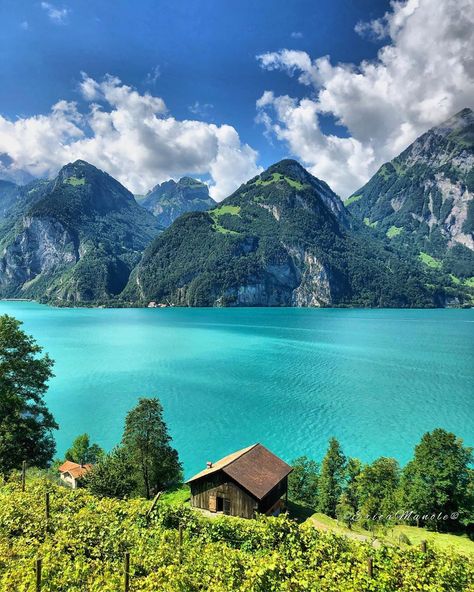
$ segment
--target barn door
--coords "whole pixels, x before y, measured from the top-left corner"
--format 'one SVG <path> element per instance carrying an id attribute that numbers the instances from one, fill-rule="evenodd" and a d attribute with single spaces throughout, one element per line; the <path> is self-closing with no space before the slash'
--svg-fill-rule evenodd
<path id="1" fill-rule="evenodd" d="M 209 511 L 212 512 L 216 512 L 217 510 L 217 497 L 215 493 L 210 493 L 209 496 Z"/>
<path id="2" fill-rule="evenodd" d="M 224 498 L 223 501 L 223 513 L 229 515 L 230 515 L 231 505 L 231 503 L 229 499 Z"/>

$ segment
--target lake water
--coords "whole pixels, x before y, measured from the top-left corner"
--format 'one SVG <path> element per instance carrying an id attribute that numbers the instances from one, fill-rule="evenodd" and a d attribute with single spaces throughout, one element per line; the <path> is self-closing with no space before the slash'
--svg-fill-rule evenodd
<path id="1" fill-rule="evenodd" d="M 474 446 L 474 310 L 240 309 L 57 309 L 26 302 L 0 302 L 0 313 L 15 315 L 57 363 L 46 400 L 61 428 L 56 435 L 58 454 L 62 454 L 75 436 L 88 431 L 92 439 L 109 450 L 120 440 L 125 415 L 141 396 L 158 396 L 164 405 L 165 417 L 188 476 L 204 467 L 206 462 L 258 441 L 288 461 L 303 453 L 320 460 L 332 435 L 341 440 L 345 453 L 369 461 L 380 455 L 393 456 L 404 463 L 411 457 L 414 446 L 424 432 L 440 426 L 455 433 Z"/>

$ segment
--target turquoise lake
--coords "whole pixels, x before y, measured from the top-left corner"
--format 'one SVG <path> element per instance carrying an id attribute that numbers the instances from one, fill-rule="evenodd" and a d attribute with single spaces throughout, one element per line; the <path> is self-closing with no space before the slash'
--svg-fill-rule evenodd
<path id="1" fill-rule="evenodd" d="M 403 464 L 410 458 L 414 447 L 424 432 L 439 426 L 457 433 L 469 445 L 474 445 L 474 310 L 244 309 L 56 309 L 29 302 L 0 302 L 0 312 L 16 316 L 57 363 L 46 399 L 61 428 L 56 435 L 59 456 L 77 435 L 88 431 L 92 439 L 109 450 L 120 440 L 125 415 L 141 396 L 159 396 L 164 406 L 166 419 L 187 476 L 229 452 L 259 441 L 288 461 L 303 453 L 320 460 L 332 435 L 340 439 L 345 453 L 369 461 L 378 456 L 394 456 Z"/>

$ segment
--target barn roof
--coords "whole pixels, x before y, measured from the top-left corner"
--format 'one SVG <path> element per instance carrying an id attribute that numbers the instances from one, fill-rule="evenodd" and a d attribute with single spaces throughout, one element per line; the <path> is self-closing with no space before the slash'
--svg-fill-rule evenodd
<path id="1" fill-rule="evenodd" d="M 68 472 L 70 475 L 76 479 L 80 478 L 92 469 L 92 464 L 86 464 L 82 465 L 71 461 L 66 461 L 57 469 L 62 473 Z"/>
<path id="2" fill-rule="evenodd" d="M 265 496 L 293 470 L 290 466 L 262 445 L 258 443 L 233 453 L 221 459 L 208 468 L 200 472 L 187 481 L 190 483 L 199 480 L 219 471 L 221 471 L 231 478 L 259 500 Z"/>

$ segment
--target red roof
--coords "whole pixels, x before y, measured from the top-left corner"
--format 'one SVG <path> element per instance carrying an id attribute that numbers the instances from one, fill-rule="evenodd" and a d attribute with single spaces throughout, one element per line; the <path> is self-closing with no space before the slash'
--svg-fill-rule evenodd
<path id="1" fill-rule="evenodd" d="M 244 488 L 256 498 L 261 500 L 292 471 L 291 467 L 261 444 L 257 444 L 235 452 L 212 464 L 212 466 L 202 471 L 189 479 L 188 483 L 204 478 L 219 471 L 224 473 Z"/>
<path id="2" fill-rule="evenodd" d="M 66 461 L 58 468 L 59 472 L 64 473 L 68 473 L 76 479 L 79 479 L 92 469 L 92 464 L 86 464 L 82 465 L 71 461 Z"/>

